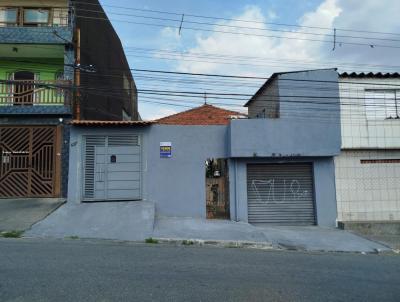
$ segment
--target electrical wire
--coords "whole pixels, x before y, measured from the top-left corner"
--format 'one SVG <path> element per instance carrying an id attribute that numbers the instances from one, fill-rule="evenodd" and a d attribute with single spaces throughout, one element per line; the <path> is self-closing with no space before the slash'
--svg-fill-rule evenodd
<path id="1" fill-rule="evenodd" d="M 77 4 L 92 5 L 92 6 L 118 8 L 118 9 L 138 11 L 145 12 L 157 13 L 173 15 L 178 16 L 182 16 L 183 14 L 188 17 L 202 18 L 207 19 L 219 20 L 230 21 L 236 21 L 240 22 L 258 24 L 271 25 L 302 28 L 312 29 L 316 29 L 332 31 L 335 28 L 312 26 L 308 26 L 295 24 L 268 22 L 261 21 L 240 19 L 234 18 L 227 18 L 201 15 L 185 13 L 167 12 L 169 11 L 155 10 L 129 7 L 125 6 L 107 5 L 100 5 L 96 3 L 90 3 L 79 1 L 73 1 L 72 2 Z M 378 31 L 370 31 L 358 29 L 341 28 L 337 28 L 337 30 L 349 32 L 353 32 L 373 34 L 382 34 L 389 35 L 400 36 L 399 33 L 386 32 Z"/>

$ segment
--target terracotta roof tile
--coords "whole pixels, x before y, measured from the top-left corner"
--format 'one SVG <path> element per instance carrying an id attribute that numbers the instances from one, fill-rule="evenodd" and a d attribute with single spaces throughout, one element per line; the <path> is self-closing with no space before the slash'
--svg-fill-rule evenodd
<path id="1" fill-rule="evenodd" d="M 130 126 L 139 125 L 137 126 L 143 125 L 141 126 L 148 125 L 155 123 L 152 121 L 112 121 L 92 120 L 71 120 L 70 124 L 78 126 Z"/>
<path id="2" fill-rule="evenodd" d="M 156 121 L 160 124 L 179 125 L 228 125 L 232 115 L 235 116 L 246 117 L 245 114 L 234 111 L 228 110 L 207 104 L 182 112 L 165 117 L 161 118 Z"/>

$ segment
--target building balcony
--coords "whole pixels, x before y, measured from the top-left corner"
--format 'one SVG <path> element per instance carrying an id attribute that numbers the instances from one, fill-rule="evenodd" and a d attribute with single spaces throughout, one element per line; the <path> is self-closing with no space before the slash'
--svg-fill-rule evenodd
<path id="1" fill-rule="evenodd" d="M 68 8 L 36 8 L 4 7 L 0 7 L 0 39 L 2 44 L 22 43 L 31 44 L 31 43 L 60 44 L 72 43 L 73 35 L 72 25 L 73 23 L 73 15 Z"/>
<path id="2" fill-rule="evenodd" d="M 71 113 L 72 94 L 71 87 L 71 81 L 63 80 L 43 81 L 12 80 L 14 81 L 3 81 L 0 85 L 0 114 L 52 114 L 67 114 Z"/>

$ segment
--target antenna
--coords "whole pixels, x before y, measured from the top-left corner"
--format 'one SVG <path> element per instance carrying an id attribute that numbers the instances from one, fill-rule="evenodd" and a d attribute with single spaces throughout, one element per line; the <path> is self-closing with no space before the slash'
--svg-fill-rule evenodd
<path id="1" fill-rule="evenodd" d="M 207 103 L 207 94 L 208 93 L 204 92 L 204 105 L 208 104 Z"/>

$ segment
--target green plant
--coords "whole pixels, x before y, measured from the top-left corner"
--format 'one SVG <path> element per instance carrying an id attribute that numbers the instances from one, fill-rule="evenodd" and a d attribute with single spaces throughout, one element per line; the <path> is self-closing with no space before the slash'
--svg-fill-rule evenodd
<path id="1" fill-rule="evenodd" d="M 182 245 L 194 245 L 194 241 L 190 240 L 183 240 L 182 243 Z"/>
<path id="2" fill-rule="evenodd" d="M 153 244 L 157 244 L 158 242 L 158 240 L 150 237 L 151 238 L 146 238 L 145 241 L 147 243 Z"/>
<path id="3" fill-rule="evenodd" d="M 79 239 L 79 237 L 75 235 L 71 235 L 73 236 L 68 236 L 65 238 L 70 239 Z"/>
<path id="4" fill-rule="evenodd" d="M 0 233 L 1 236 L 5 238 L 20 238 L 24 232 L 25 231 L 17 230 L 13 230 L 11 231 L 5 231 Z"/>

